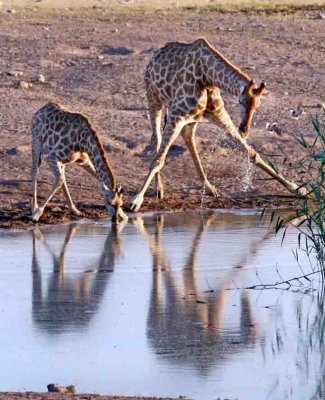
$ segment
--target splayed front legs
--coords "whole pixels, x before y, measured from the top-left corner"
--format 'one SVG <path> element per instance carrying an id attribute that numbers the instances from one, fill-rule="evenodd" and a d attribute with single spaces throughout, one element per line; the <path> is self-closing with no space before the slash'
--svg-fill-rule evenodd
<path id="1" fill-rule="evenodd" d="M 65 196 L 69 206 L 72 213 L 76 215 L 80 215 L 80 212 L 74 204 L 73 202 L 66 183 L 65 174 L 65 167 L 62 163 L 58 162 L 56 158 L 50 156 L 46 159 L 54 176 L 54 179 L 50 193 L 42 206 L 38 206 L 37 199 L 37 173 L 35 173 L 33 168 L 32 176 L 33 186 L 33 199 L 31 220 L 34 222 L 37 222 L 43 213 L 46 206 L 58 189 L 62 187 Z"/>

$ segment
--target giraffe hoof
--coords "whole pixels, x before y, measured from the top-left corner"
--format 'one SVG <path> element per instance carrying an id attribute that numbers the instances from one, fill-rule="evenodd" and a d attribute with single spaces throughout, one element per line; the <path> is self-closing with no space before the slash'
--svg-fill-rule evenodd
<path id="1" fill-rule="evenodd" d="M 212 185 L 206 185 L 207 190 L 208 194 L 214 197 L 219 197 L 219 194 L 216 188 Z"/>
<path id="2" fill-rule="evenodd" d="M 71 209 L 71 214 L 78 216 L 82 215 L 81 214 L 81 213 L 76 207 L 75 209 Z"/>
<path id="3" fill-rule="evenodd" d="M 164 192 L 160 190 L 157 190 L 157 194 L 156 195 L 157 199 L 162 200 L 163 200 L 164 196 Z"/>
<path id="4" fill-rule="evenodd" d="M 37 223 L 39 219 L 40 218 L 35 217 L 32 215 L 31 215 L 27 218 L 32 222 Z"/>
<path id="5" fill-rule="evenodd" d="M 35 223 L 38 222 L 38 221 L 41 216 L 43 212 L 43 211 L 44 210 L 39 208 L 35 210 L 29 217 L 30 220 Z"/>
<path id="6" fill-rule="evenodd" d="M 218 191 L 214 188 L 210 190 L 210 195 L 214 197 L 219 197 L 219 195 Z"/>
<path id="7" fill-rule="evenodd" d="M 137 212 L 140 207 L 136 206 L 138 205 L 134 203 L 131 203 L 129 206 L 127 211 L 132 212 Z"/>

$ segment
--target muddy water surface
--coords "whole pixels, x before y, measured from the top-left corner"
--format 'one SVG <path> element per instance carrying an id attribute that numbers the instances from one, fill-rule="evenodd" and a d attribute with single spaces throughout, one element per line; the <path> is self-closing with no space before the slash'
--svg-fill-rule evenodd
<path id="1" fill-rule="evenodd" d="M 221 398 L 256 399 L 321 399 L 323 395 L 324 352 L 322 336 L 324 321 L 320 290 L 308 290 L 297 282 L 289 291 L 282 288 L 261 291 L 239 289 L 253 284 L 274 282 L 301 274 L 300 268 L 310 273 L 310 263 L 302 258 L 299 268 L 290 249 L 296 249 L 297 239 L 294 231 L 289 231 L 281 248 L 281 236 L 276 237 L 260 221 L 259 216 L 249 213 L 204 212 L 155 215 L 135 218 L 113 230 L 109 222 L 73 224 L 19 232 L 2 232 L 0 236 L 0 385 L 1 391 L 45 390 L 48 383 L 75 384 L 79 392 L 91 392 L 105 394 L 173 396 L 183 395 L 200 400 Z"/>

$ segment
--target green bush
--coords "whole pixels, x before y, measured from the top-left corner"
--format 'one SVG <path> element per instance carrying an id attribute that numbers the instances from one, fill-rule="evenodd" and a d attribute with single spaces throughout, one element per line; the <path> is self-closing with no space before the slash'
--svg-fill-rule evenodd
<path id="1" fill-rule="evenodd" d="M 317 263 L 319 264 L 317 270 L 321 271 L 323 280 L 325 277 L 325 228 L 324 226 L 325 216 L 325 120 L 324 116 L 309 117 L 315 134 L 312 138 L 301 135 L 295 138 L 302 147 L 303 157 L 292 166 L 299 177 L 299 187 L 305 187 L 310 195 L 298 198 L 295 209 L 287 215 L 283 216 L 276 212 L 272 212 L 271 216 L 271 220 L 275 225 L 276 233 L 283 229 L 283 240 L 285 237 L 288 227 L 294 225 L 298 231 L 298 246 L 310 256 L 316 257 Z M 295 254 L 298 260 L 298 250 Z"/>

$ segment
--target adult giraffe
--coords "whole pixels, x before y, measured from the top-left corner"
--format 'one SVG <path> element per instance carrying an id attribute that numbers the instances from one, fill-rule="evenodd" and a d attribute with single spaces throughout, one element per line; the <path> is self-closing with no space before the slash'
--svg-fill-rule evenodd
<path id="1" fill-rule="evenodd" d="M 264 82 L 258 87 L 250 77 L 229 61 L 202 37 L 191 43 L 170 42 L 155 52 L 148 65 L 145 72 L 145 81 L 151 122 L 153 131 L 152 140 L 156 151 L 156 155 L 150 166 L 150 170 L 143 185 L 131 205 L 131 211 L 138 211 L 143 201 L 144 195 L 152 179 L 156 175 L 157 196 L 163 199 L 163 187 L 159 173 L 164 164 L 169 149 L 177 136 L 181 134 L 189 150 L 201 180 L 210 193 L 216 196 L 217 192 L 214 186 L 208 181 L 197 152 L 195 141 L 195 132 L 198 122 L 207 119 L 220 126 L 234 137 L 243 139 L 247 139 L 254 112 L 259 107 L 261 97 L 265 90 Z M 226 110 L 219 89 L 237 96 L 240 108 L 241 121 L 239 126 L 240 136 L 237 130 Z M 161 136 L 161 119 L 163 108 L 169 111 L 163 134 Z"/>
<path id="2" fill-rule="evenodd" d="M 74 204 L 69 192 L 65 177 L 65 166 L 72 163 L 76 163 L 82 167 L 99 181 L 101 190 L 104 196 L 106 209 L 111 213 L 113 223 L 129 217 L 122 211 L 123 199 L 123 189 L 117 185 L 113 171 L 109 164 L 105 149 L 97 131 L 89 119 L 83 114 L 70 111 L 58 104 L 50 102 L 35 113 L 32 119 L 32 172 L 31 170 L 33 195 L 31 220 L 37 222 L 43 213 L 46 206 L 58 189 L 62 188 L 72 214 L 80 215 L 79 211 Z M 52 188 L 42 206 L 38 206 L 37 195 L 37 177 L 44 155 L 54 177 Z"/>

